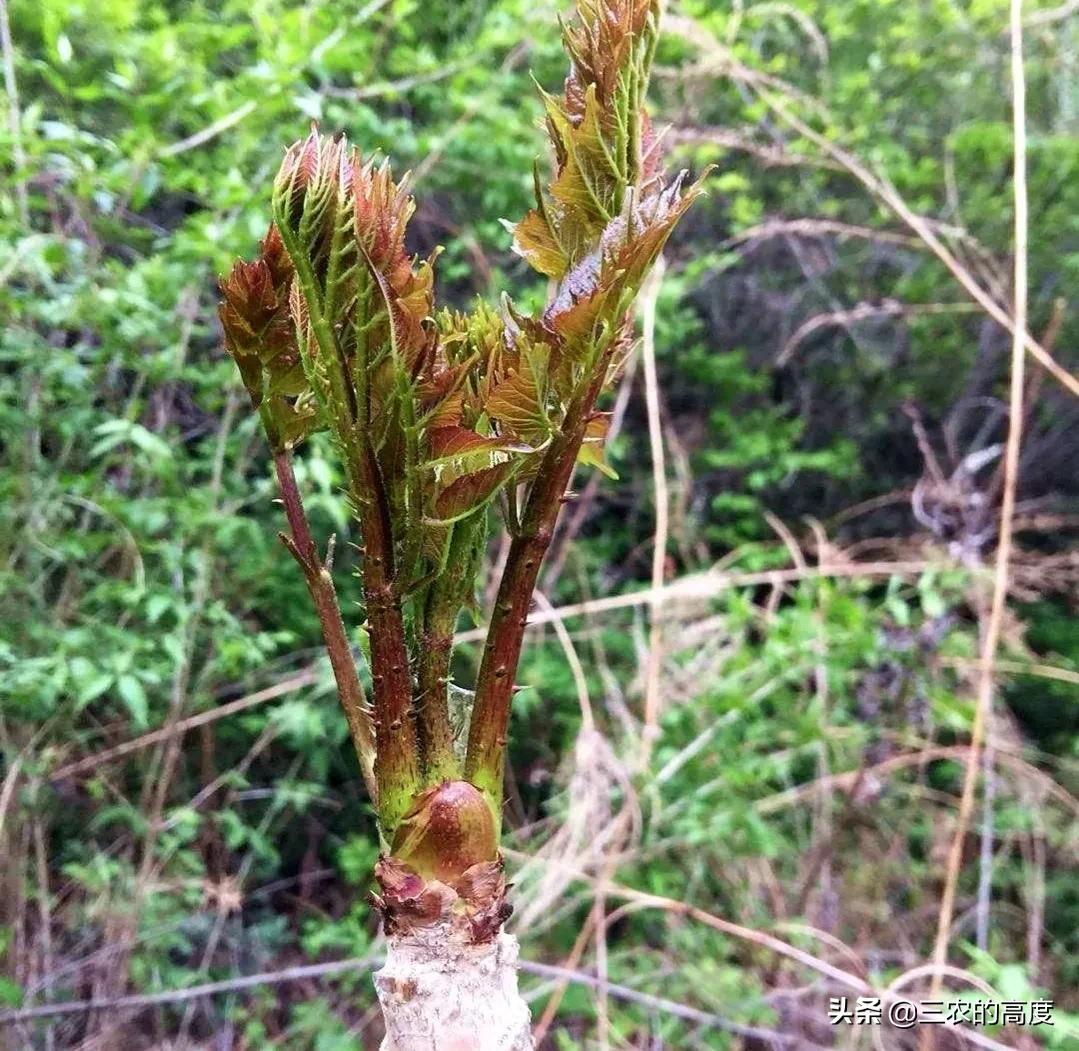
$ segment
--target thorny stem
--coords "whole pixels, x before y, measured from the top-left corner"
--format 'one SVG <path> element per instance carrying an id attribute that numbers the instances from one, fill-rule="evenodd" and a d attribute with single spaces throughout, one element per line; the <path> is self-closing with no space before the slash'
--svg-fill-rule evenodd
<path id="1" fill-rule="evenodd" d="M 373 496 L 370 512 L 360 516 L 364 552 L 362 574 L 369 630 L 377 748 L 375 768 L 379 789 L 380 824 L 385 834 L 390 836 L 406 812 L 420 784 L 416 735 L 412 714 L 412 682 L 402 614 L 394 578 L 392 535 L 377 460 L 368 443 L 364 443 L 355 461 L 356 482 L 363 492 Z"/>
<path id="2" fill-rule="evenodd" d="M 429 784 L 458 778 L 460 773 L 453 749 L 453 731 L 449 718 L 447 698 L 453 639 L 453 625 L 448 618 L 429 614 L 424 626 L 418 672 L 418 697 L 416 709 L 417 730 L 424 769 L 424 779 Z M 454 610 L 453 622 L 457 618 Z"/>
<path id="3" fill-rule="evenodd" d="M 587 423 L 604 382 L 612 347 L 605 352 L 585 390 L 565 414 L 569 429 L 555 437 L 533 484 L 522 517 L 520 531 L 514 536 L 501 580 L 478 675 L 465 766 L 465 778 L 483 791 L 495 814 L 496 828 L 500 828 L 502 788 L 508 725 L 516 671 L 522 647 L 530 607 L 540 568 L 553 537 L 554 527 L 584 439 Z"/>
<path id="4" fill-rule="evenodd" d="M 282 534 L 282 538 L 303 572 L 308 589 L 315 606 L 340 699 L 360 763 L 365 783 L 372 800 L 377 807 L 379 795 L 375 772 L 375 737 L 371 718 L 348 640 L 331 574 L 322 563 L 304 511 L 289 452 L 282 450 L 274 453 L 274 462 L 279 488 L 291 535 Z"/>
<path id="5" fill-rule="evenodd" d="M 279 227 L 309 309 L 311 325 L 332 394 L 329 400 L 340 417 L 338 432 L 353 498 L 362 511 L 360 525 L 363 544 L 362 580 L 369 627 L 375 738 L 375 769 L 380 828 L 389 837 L 408 809 L 420 784 L 415 727 L 411 716 L 412 682 L 403 619 L 394 572 L 393 537 L 389 506 L 377 457 L 362 426 L 367 408 L 349 386 L 344 359 L 331 324 L 326 319 L 314 271 L 299 241 L 284 223 Z"/>
<path id="6" fill-rule="evenodd" d="M 420 639 L 419 688 L 416 716 L 426 783 L 430 784 L 460 777 L 460 770 L 453 746 L 454 733 L 450 721 L 447 697 L 455 629 L 458 615 L 473 583 L 478 552 L 477 538 L 484 534 L 482 517 L 477 516 L 453 525 L 444 567 L 431 585 L 424 606 Z"/>

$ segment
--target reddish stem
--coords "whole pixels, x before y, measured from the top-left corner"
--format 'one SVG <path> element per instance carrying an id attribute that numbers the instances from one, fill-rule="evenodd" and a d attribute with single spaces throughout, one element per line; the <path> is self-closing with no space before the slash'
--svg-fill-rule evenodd
<path id="1" fill-rule="evenodd" d="M 341 614 L 331 574 L 322 563 L 307 520 L 296 481 L 289 452 L 282 450 L 274 453 L 274 465 L 291 536 L 282 536 L 302 570 L 320 622 L 324 641 L 334 675 L 340 701 L 344 710 L 365 782 L 373 802 L 377 805 L 379 796 L 375 770 L 375 745 L 374 732 L 362 685 L 359 679 Z"/>
<path id="2" fill-rule="evenodd" d="M 420 787 L 416 733 L 411 710 L 413 685 L 401 608 L 394 580 L 393 540 L 381 475 L 374 452 L 365 441 L 352 459 L 355 473 L 354 488 L 365 503 L 360 519 L 364 551 L 362 573 L 369 632 L 377 749 L 375 767 L 379 790 L 379 816 L 383 834 L 390 838 Z"/>
<path id="3" fill-rule="evenodd" d="M 541 565 L 553 538 L 554 528 L 584 438 L 587 422 L 603 385 L 611 352 L 602 358 L 586 391 L 567 411 L 566 420 L 571 429 L 555 439 L 530 490 L 518 533 L 514 536 L 500 584 L 477 680 L 464 777 L 483 791 L 499 820 L 508 725 L 515 678 L 532 598 Z"/>

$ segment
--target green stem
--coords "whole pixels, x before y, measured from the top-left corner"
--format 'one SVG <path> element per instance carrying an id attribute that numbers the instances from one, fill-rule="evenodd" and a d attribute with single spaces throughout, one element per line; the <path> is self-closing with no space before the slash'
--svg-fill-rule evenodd
<path id="1" fill-rule="evenodd" d="M 394 578 L 394 545 L 388 499 L 376 457 L 364 427 L 358 422 L 355 395 L 348 383 L 346 364 L 326 315 L 318 282 L 302 243 L 284 223 L 279 225 L 307 306 L 319 353 L 317 365 L 325 371 L 329 404 L 325 406 L 345 460 L 350 490 L 358 510 L 364 551 L 362 578 L 369 626 L 376 744 L 375 773 L 378 787 L 379 821 L 384 836 L 390 838 L 409 807 L 420 784 L 416 735 L 411 713 L 412 685 L 402 612 Z"/>
<path id="2" fill-rule="evenodd" d="M 453 525 L 444 566 L 428 590 L 422 619 L 421 652 L 419 663 L 419 697 L 417 709 L 417 723 L 427 785 L 459 778 L 461 773 L 453 745 L 453 731 L 449 716 L 448 693 L 454 634 L 459 614 L 474 584 L 479 552 L 479 540 L 486 520 L 481 513 Z"/>

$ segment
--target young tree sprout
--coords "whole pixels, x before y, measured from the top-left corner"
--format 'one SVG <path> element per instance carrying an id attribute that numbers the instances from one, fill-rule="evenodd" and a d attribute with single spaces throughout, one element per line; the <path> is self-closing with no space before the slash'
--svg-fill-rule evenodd
<path id="1" fill-rule="evenodd" d="M 513 229 L 514 249 L 552 283 L 548 305 L 535 317 L 518 311 L 507 298 L 497 307 L 480 303 L 470 314 L 435 310 L 433 260 L 412 260 L 405 249 L 406 228 L 415 206 L 405 179 L 395 183 L 388 164 L 365 159 L 341 137 L 329 138 L 316 131 L 288 149 L 273 187 L 271 226 L 254 262 L 238 262 L 222 284 L 224 337 L 271 445 L 289 528 L 283 539 L 303 571 L 318 614 L 353 740 L 376 808 L 384 851 L 376 872 L 392 957 L 378 982 L 392 1048 L 455 1046 L 443 1020 L 451 1013 L 473 1041 L 460 1047 L 529 1047 L 527 1012 L 501 973 L 514 958 L 501 927 L 508 912 L 499 851 L 503 771 L 514 680 L 536 580 L 576 464 L 601 467 L 608 420 L 597 404 L 631 349 L 633 300 L 677 221 L 700 191 L 660 174 L 658 149 L 643 104 L 658 33 L 660 0 L 578 0 L 575 20 L 562 31 L 571 69 L 560 98 L 542 92 L 555 169 L 547 186 L 536 166 L 536 206 Z M 372 687 L 368 708 L 329 576 L 308 528 L 291 463 L 294 449 L 317 430 L 328 431 L 340 456 L 362 542 L 361 568 Z M 462 609 L 472 604 L 494 507 L 499 507 L 511 539 L 468 716 L 467 747 L 461 748 L 449 701 L 453 636 Z M 483 960 L 485 951 L 499 966 L 463 967 L 425 987 L 425 960 Z M 461 1013 L 460 1005 L 476 996 L 486 1004 Z M 489 1027 L 489 1042 L 474 1042 Z"/>

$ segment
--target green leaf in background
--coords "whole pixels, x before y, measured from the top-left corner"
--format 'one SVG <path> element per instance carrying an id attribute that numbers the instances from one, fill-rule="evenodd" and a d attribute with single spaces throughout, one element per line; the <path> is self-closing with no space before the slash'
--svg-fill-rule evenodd
<path id="1" fill-rule="evenodd" d="M 124 705 L 127 709 L 136 728 L 141 730 L 147 728 L 149 724 L 149 705 L 146 693 L 142 683 L 134 674 L 123 674 L 116 681 L 117 691 Z"/>

